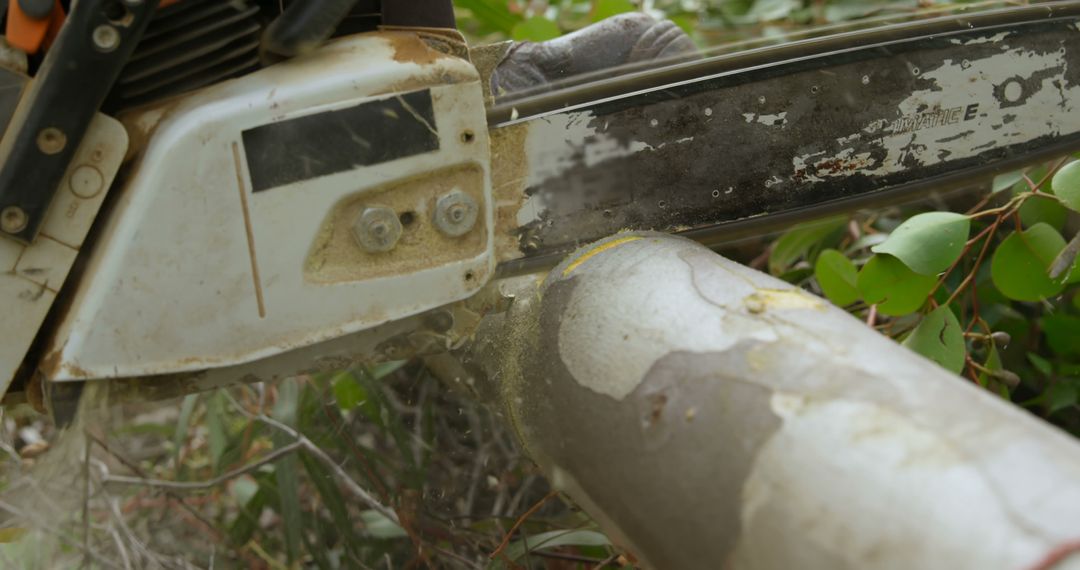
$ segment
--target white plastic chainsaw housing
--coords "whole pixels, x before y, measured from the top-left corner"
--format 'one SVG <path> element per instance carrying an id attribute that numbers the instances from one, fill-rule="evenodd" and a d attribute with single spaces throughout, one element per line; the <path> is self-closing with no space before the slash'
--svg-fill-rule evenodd
<path id="1" fill-rule="evenodd" d="M 380 32 L 335 40 L 314 53 L 121 118 L 132 137 L 134 167 L 108 219 L 68 311 L 47 349 L 40 370 L 50 380 L 145 376 L 241 364 L 378 325 L 464 298 L 479 289 L 493 272 L 493 227 L 486 120 L 478 73 L 468 61 L 433 50 L 416 35 L 403 32 Z M 474 207 L 475 223 L 454 236 L 436 224 L 436 205 L 448 193 Z M 396 237 L 389 249 L 371 250 L 357 234 L 371 232 L 380 239 Z M 381 211 L 382 218 L 365 216 L 369 209 Z"/>

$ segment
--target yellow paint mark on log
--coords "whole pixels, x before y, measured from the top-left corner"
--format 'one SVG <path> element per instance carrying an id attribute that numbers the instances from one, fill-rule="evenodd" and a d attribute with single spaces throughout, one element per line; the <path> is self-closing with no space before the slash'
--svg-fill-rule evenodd
<path id="1" fill-rule="evenodd" d="M 573 271 L 586 261 L 598 254 L 623 244 L 641 239 L 641 236 L 629 236 L 610 241 L 597 246 L 590 250 L 584 253 L 566 267 L 562 273 L 562 277 L 566 277 Z"/>
<path id="2" fill-rule="evenodd" d="M 768 309 L 809 309 L 822 310 L 826 307 L 822 300 L 798 289 L 760 289 L 744 298 L 744 304 L 751 313 L 761 313 Z"/>

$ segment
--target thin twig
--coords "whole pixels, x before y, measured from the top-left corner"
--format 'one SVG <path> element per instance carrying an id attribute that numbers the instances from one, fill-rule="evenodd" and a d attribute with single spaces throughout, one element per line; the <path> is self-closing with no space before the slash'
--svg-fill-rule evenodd
<path id="1" fill-rule="evenodd" d="M 392 501 L 387 491 L 376 476 L 373 468 L 359 450 L 355 446 L 350 437 L 338 433 L 346 442 L 363 467 L 368 471 L 369 479 L 376 487 L 376 491 L 385 503 L 391 505 L 387 510 L 399 516 L 391 519 L 399 524 L 414 545 L 420 561 L 424 562 L 428 567 L 432 566 L 431 558 L 424 550 L 426 543 L 414 527 L 413 514 L 403 508 L 401 504 L 394 506 Z M 362 489 L 335 461 L 333 467 L 358 489 Z M 333 405 L 324 401 L 323 405 L 324 413 L 335 423 L 332 410 Z M 422 406 L 418 405 L 415 411 L 415 418 L 418 425 L 422 422 Z M 324 400 L 327 390 L 324 389 L 320 399 Z M 418 456 L 414 456 L 418 466 L 419 462 Z M 372 498 L 375 503 L 381 505 L 376 499 Z M 312 382 L 312 386 L 318 389 L 317 385 Z M 421 399 L 425 396 L 421 390 Z M 309 376 L 307 381 L 311 382 L 311 378 Z"/>
<path id="2" fill-rule="evenodd" d="M 23 463 L 22 458 L 15 449 L 6 443 L 0 441 L 0 449 L 14 460 L 16 467 L 21 469 Z"/>
<path id="3" fill-rule="evenodd" d="M 244 546 L 251 550 L 272 569 L 277 570 L 288 570 L 288 568 L 280 562 L 276 560 L 260 546 L 256 540 L 252 539 Z"/>
<path id="4" fill-rule="evenodd" d="M 103 483 L 135 485 L 185 491 L 204 490 L 220 485 L 225 482 L 258 469 L 259 468 L 299 449 L 306 448 L 303 442 L 297 441 L 286 446 L 279 448 L 264 456 L 258 461 L 233 470 L 208 480 L 191 482 L 185 481 L 175 481 L 116 475 L 108 475 L 104 478 Z"/>
<path id="5" fill-rule="evenodd" d="M 108 495 L 107 490 L 101 489 L 105 495 L 105 501 L 109 508 L 109 512 L 133 546 L 135 550 L 151 563 L 161 565 L 163 562 L 160 557 L 144 544 L 138 538 L 125 521 L 122 513 L 119 508 L 118 501 Z M 107 474 L 107 467 L 102 463 L 100 466 L 102 472 Z"/>
<path id="6" fill-rule="evenodd" d="M 110 525 L 109 529 L 109 533 L 113 539 L 125 570 L 132 570 L 131 562 L 126 549 L 123 544 L 123 542 L 115 528 Z"/>
<path id="7" fill-rule="evenodd" d="M 592 570 L 599 570 L 610 565 L 617 565 L 617 561 L 620 555 L 619 553 L 615 553 L 610 556 L 593 567 Z"/>
<path id="8" fill-rule="evenodd" d="M 536 474 L 529 474 L 519 487 L 518 491 L 513 496 L 510 503 L 507 508 L 507 512 L 516 512 L 521 502 L 528 491 L 537 478 Z"/>
<path id="9" fill-rule="evenodd" d="M 221 540 L 222 536 L 215 528 L 216 527 L 197 510 L 187 503 L 182 496 L 166 488 L 165 493 L 166 497 L 176 500 L 180 507 L 190 514 L 196 519 L 213 535 L 216 540 Z M 149 475 L 140 467 L 112 448 L 107 442 L 88 432 L 92 440 L 107 453 L 126 467 L 132 470 L 136 475 L 145 480 L 150 479 Z M 104 472 L 103 481 L 108 475 L 107 471 Z"/>
<path id="10" fill-rule="evenodd" d="M 605 565 L 607 561 L 603 559 L 575 554 L 552 551 L 534 550 L 530 552 L 533 555 L 547 558 L 577 562 L 595 565 L 594 568 L 601 568 Z"/>
<path id="11" fill-rule="evenodd" d="M 296 441 L 285 448 L 296 445 L 305 450 L 331 470 L 341 484 L 364 503 L 396 524 L 400 525 L 399 517 L 394 511 L 385 506 L 353 480 L 332 458 L 305 436 L 293 428 L 263 414 L 255 415 L 246 410 L 230 395 L 226 392 L 222 392 L 226 397 L 239 412 L 249 418 L 263 423 L 279 430 L 293 438 Z"/>
<path id="12" fill-rule="evenodd" d="M 341 484 L 367 505 L 395 523 L 400 524 L 399 518 L 395 512 L 382 504 L 367 491 L 361 487 L 328 455 L 306 437 L 290 427 L 265 415 L 260 415 L 256 419 L 282 431 L 294 438 L 305 450 L 327 466 L 336 476 Z"/>
<path id="13" fill-rule="evenodd" d="M 375 472 L 374 466 L 356 445 L 352 438 L 343 433 L 346 426 L 339 419 L 332 403 L 328 402 L 324 402 L 322 406 L 325 415 L 333 425 L 335 435 L 340 436 L 360 465 L 366 471 L 369 481 L 375 486 L 376 491 L 384 502 L 391 503 L 391 498 L 385 486 Z"/>
<path id="14" fill-rule="evenodd" d="M 53 536 L 63 543 L 68 545 L 77 550 L 85 552 L 99 564 L 120 570 L 120 567 L 110 560 L 91 548 L 87 547 L 87 550 L 83 551 L 83 546 L 77 538 L 72 536 L 66 536 L 60 531 L 55 530 L 49 527 L 44 521 L 39 518 L 19 509 L 13 505 L 0 500 L 0 509 L 6 511 L 14 516 L 21 517 L 35 525 L 38 529 L 45 533 Z"/>
<path id="15" fill-rule="evenodd" d="M 963 248 L 960 253 L 950 266 L 941 275 L 933 289 L 929 292 L 928 297 L 933 297 L 934 293 L 943 286 L 948 278 L 969 252 L 972 246 L 989 233 L 992 228 L 996 228 L 996 224 L 1000 222 L 1000 215 L 994 226 L 989 226 L 981 231 L 976 235 L 967 240 Z"/>
<path id="16" fill-rule="evenodd" d="M 1009 215 L 1009 213 L 1003 213 L 988 227 L 990 228 L 979 234 L 986 233 L 985 241 L 976 259 L 970 272 L 956 289 L 949 297 L 943 305 L 947 306 L 952 303 L 959 295 L 964 290 L 967 285 L 973 281 L 987 252 L 997 230 L 1000 225 Z"/>
<path id="17" fill-rule="evenodd" d="M 503 539 L 496 549 L 489 555 L 489 559 L 495 559 L 507 546 L 514 533 L 528 518 L 531 515 L 537 511 L 549 500 L 553 497 L 558 494 L 558 490 L 552 490 L 520 516 L 505 535 Z"/>
<path id="18" fill-rule="evenodd" d="M 90 568 L 89 546 L 90 528 L 90 473 L 89 469 L 91 454 L 91 441 L 88 432 L 84 432 L 84 459 L 82 468 L 83 484 L 83 507 L 82 516 L 83 544 L 84 554 L 82 566 L 85 568 Z"/>
<path id="19" fill-rule="evenodd" d="M 459 554 L 451 550 L 442 548 L 433 544 L 428 546 L 435 552 L 439 554 L 455 560 L 463 564 L 469 568 L 480 569 L 484 567 Z"/>
<path id="20" fill-rule="evenodd" d="M 414 430 L 413 437 L 414 443 L 412 447 L 414 463 L 418 468 L 422 463 L 422 458 L 425 450 L 430 451 L 431 449 L 424 440 L 424 412 L 423 408 L 427 395 L 429 383 L 427 376 L 421 376 L 419 380 L 420 385 L 417 398 L 414 407 Z"/>

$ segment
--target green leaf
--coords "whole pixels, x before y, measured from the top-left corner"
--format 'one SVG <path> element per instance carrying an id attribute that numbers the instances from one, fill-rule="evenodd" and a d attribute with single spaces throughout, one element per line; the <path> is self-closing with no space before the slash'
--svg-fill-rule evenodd
<path id="1" fill-rule="evenodd" d="M 970 228 L 970 219 L 965 215 L 949 212 L 928 212 L 911 217 L 894 230 L 885 242 L 871 248 L 873 252 L 890 254 L 899 259 L 915 272 L 926 275 L 936 275 L 946 270 L 959 258 L 967 241 Z"/>
<path id="2" fill-rule="evenodd" d="M 258 485 L 258 490 L 243 506 L 239 511 L 228 532 L 231 543 L 238 546 L 245 544 L 251 539 L 258 527 L 258 520 L 265 506 L 276 498 L 276 492 L 270 482 L 273 474 L 264 474 L 256 478 Z"/>
<path id="3" fill-rule="evenodd" d="M 373 538 L 387 539 L 407 537 L 407 534 L 403 528 L 375 510 L 367 510 L 360 512 L 360 517 L 363 522 L 366 532 Z"/>
<path id="4" fill-rule="evenodd" d="M 187 440 L 191 418 L 199 398 L 199 394 L 192 394 L 185 397 L 183 400 L 177 421 L 173 439 L 174 445 L 174 462 L 179 470 L 179 458 L 180 452 Z"/>
<path id="5" fill-rule="evenodd" d="M 1027 199 L 1018 210 L 1023 227 L 1030 227 L 1040 223 L 1047 223 L 1059 231 L 1064 227 L 1068 212 L 1051 194 L 1054 193 L 1052 180 L 1047 180 L 1040 188 L 1042 193 Z M 1026 170 L 1027 179 L 1037 183 L 1045 178 L 1048 170 L 1042 166 L 1034 167 Z M 1031 191 L 1031 186 L 1028 181 L 1021 178 L 1012 188 L 1012 196 Z"/>
<path id="6" fill-rule="evenodd" d="M 508 3 L 504 0 L 455 0 L 455 4 L 472 12 L 476 19 L 486 26 L 508 35 L 521 17 L 510 12 L 508 8 Z"/>
<path id="7" fill-rule="evenodd" d="M 342 372 L 335 375 L 331 381 L 332 392 L 339 407 L 344 412 L 350 411 L 367 400 L 367 393 L 353 375 L 349 372 Z"/>
<path id="8" fill-rule="evenodd" d="M 866 2 L 862 0 L 855 1 L 837 1 L 831 2 L 825 7 L 824 14 L 825 20 L 831 23 L 845 21 L 865 17 L 881 10 L 881 4 Z"/>
<path id="9" fill-rule="evenodd" d="M 372 379 L 379 380 L 391 374 L 404 366 L 409 361 L 405 360 L 400 360 L 398 361 L 390 361 L 374 365 L 367 370 L 367 373 Z"/>
<path id="10" fill-rule="evenodd" d="M 941 306 L 927 314 L 904 341 L 903 345 L 937 363 L 944 368 L 954 373 L 959 373 L 963 370 L 966 352 L 963 331 L 954 313 L 947 306 Z"/>
<path id="11" fill-rule="evenodd" d="M 7 527 L 3 528 L 0 528 L 0 543 L 6 544 L 16 542 L 26 535 L 27 529 L 23 527 Z"/>
<path id="12" fill-rule="evenodd" d="M 637 6 L 628 0 L 595 0 L 590 18 L 593 23 L 621 13 L 632 12 L 637 10 Z"/>
<path id="13" fill-rule="evenodd" d="M 1023 181 L 1024 170 L 1016 170 L 996 176 L 993 180 L 992 185 L 992 193 L 996 193 L 1010 188 Z"/>
<path id="14" fill-rule="evenodd" d="M 1039 223 L 1026 230 L 1012 233 L 999 245 L 993 255 L 991 266 L 992 280 L 1000 292 L 1010 299 L 1022 301 L 1036 301 L 1057 295 L 1062 291 L 1064 286 L 1062 282 L 1051 280 L 1048 274 L 1049 267 L 1055 257 L 1065 247 L 1065 239 L 1052 227 L 1044 223 Z"/>
<path id="15" fill-rule="evenodd" d="M 768 266 L 770 274 L 777 275 L 782 273 L 796 261 L 804 256 L 814 247 L 842 229 L 847 221 L 845 217 L 835 217 L 810 223 L 797 225 L 783 234 L 776 242 L 770 255 Z"/>
<path id="16" fill-rule="evenodd" d="M 1064 166 L 1055 173 L 1052 179 L 1052 185 L 1054 193 L 1071 209 L 1075 211 L 1080 211 L 1080 161 L 1074 161 Z"/>
<path id="17" fill-rule="evenodd" d="M 805 281 L 814 275 L 814 269 L 811 267 L 800 267 L 789 269 L 776 276 L 784 281 L 794 285 L 800 285 Z"/>
<path id="18" fill-rule="evenodd" d="M 845 253 L 850 255 L 860 250 L 872 247 L 880 244 L 887 240 L 889 234 L 885 233 L 874 233 L 863 235 L 846 248 Z"/>
<path id="19" fill-rule="evenodd" d="M 291 426 L 295 426 L 297 419 L 297 412 L 299 403 L 301 398 L 300 387 L 300 381 L 291 377 L 290 379 L 280 382 L 277 386 L 277 397 L 271 410 L 271 416 L 284 424 Z"/>
<path id="20" fill-rule="evenodd" d="M 801 3 L 797 0 L 756 0 L 747 15 L 753 19 L 760 22 L 784 19 L 788 17 L 792 12 L 800 7 Z"/>
<path id="21" fill-rule="evenodd" d="M 1003 369 L 1003 365 L 997 348 L 991 341 L 989 348 L 987 359 L 983 366 L 989 371 L 999 371 Z M 984 371 L 980 371 L 978 375 L 978 381 L 981 386 L 986 387 L 989 383 L 991 375 Z"/>
<path id="22" fill-rule="evenodd" d="M 1073 357 L 1080 356 L 1080 317 L 1063 314 L 1054 314 L 1043 317 L 1041 325 L 1049 346 L 1057 355 L 1065 357 Z"/>
<path id="23" fill-rule="evenodd" d="M 561 546 L 606 546 L 611 544 L 609 540 L 604 534 L 589 530 L 557 530 L 529 536 L 511 543 L 504 552 L 510 560 L 517 561 L 528 551 Z"/>
<path id="24" fill-rule="evenodd" d="M 829 300 L 835 304 L 842 307 L 856 302 L 859 298 L 859 292 L 857 286 L 857 270 L 853 262 L 836 249 L 826 249 L 819 254 L 815 267 L 815 274 L 822 291 Z"/>
<path id="25" fill-rule="evenodd" d="M 1076 405 L 1080 396 L 1080 381 L 1069 379 L 1056 382 L 1048 388 L 1045 394 L 1047 408 L 1049 413 L 1053 413 L 1060 410 Z"/>
<path id="26" fill-rule="evenodd" d="M 354 375 L 368 393 L 369 397 L 359 408 L 374 422 L 384 428 L 384 433 L 388 433 L 400 450 L 401 456 L 407 467 L 406 484 L 422 484 L 422 479 L 414 479 L 419 476 L 413 452 L 414 439 L 411 430 L 407 429 L 402 418 L 394 406 L 385 399 L 378 379 L 374 377 L 372 372 L 361 369 L 354 372 Z"/>
<path id="27" fill-rule="evenodd" d="M 258 491 L 258 484 L 252 475 L 244 475 L 235 479 L 228 484 L 228 490 L 230 494 L 240 507 L 243 507 L 250 502 Z"/>
<path id="28" fill-rule="evenodd" d="M 690 36 L 693 37 L 695 33 L 698 19 L 696 15 L 690 14 L 685 14 L 683 15 L 669 15 L 668 19 Z"/>
<path id="29" fill-rule="evenodd" d="M 298 456 L 311 482 L 316 489 L 322 500 L 322 505 L 328 509 L 334 522 L 335 533 L 342 535 L 346 547 L 355 552 L 360 548 L 360 542 L 354 531 L 355 526 L 350 519 L 346 506 L 349 504 L 341 493 L 336 481 L 328 469 L 321 462 L 304 453 Z"/>
<path id="30" fill-rule="evenodd" d="M 897 258 L 886 254 L 879 254 L 871 257 L 859 273 L 857 281 L 858 288 L 866 303 L 878 305 L 878 311 L 886 315 L 899 316 L 914 312 L 922 306 L 936 283 L 935 277 L 915 273 Z"/>
<path id="31" fill-rule="evenodd" d="M 275 475 L 279 497 L 279 513 L 281 517 L 287 556 L 290 563 L 299 559 L 302 539 L 301 535 L 303 526 L 299 498 L 299 482 L 298 471 L 300 467 L 296 454 L 290 454 L 275 462 Z M 300 396 L 300 387 L 299 380 L 291 379 L 278 384 L 278 397 L 272 411 L 272 416 L 287 425 L 295 427 Z M 272 439 L 276 448 L 282 448 L 294 442 L 293 438 L 279 430 L 274 432 Z"/>
<path id="32" fill-rule="evenodd" d="M 228 442 L 228 433 L 224 422 L 227 412 L 227 408 L 224 393 L 219 390 L 208 398 L 206 409 L 206 424 L 208 432 L 208 442 L 212 467 L 215 473 L 219 473 L 221 468 L 221 459 L 226 449 Z"/>
<path id="33" fill-rule="evenodd" d="M 554 22 L 542 16 L 534 16 L 516 24 L 511 31 L 511 39 L 518 41 L 529 41 L 540 42 L 559 37 L 561 33 L 559 26 Z"/>
<path id="34" fill-rule="evenodd" d="M 1026 356 L 1029 362 L 1041 373 L 1046 376 L 1051 376 L 1053 373 L 1053 366 L 1049 361 L 1034 353 L 1028 352 Z"/>
<path id="35" fill-rule="evenodd" d="M 1025 201 L 1018 210 L 1024 227 L 1031 227 L 1040 223 L 1048 224 L 1055 229 L 1059 231 L 1064 227 L 1069 211 L 1052 196 L 1043 194 L 1033 196 Z"/>
<path id="36" fill-rule="evenodd" d="M 305 565 L 309 569 L 313 565 L 320 570 L 335 570 L 341 566 L 331 562 L 328 556 L 328 550 L 325 542 L 328 538 L 333 537 L 337 534 L 327 522 L 316 513 L 305 511 L 303 525 L 308 531 L 302 534 L 303 543 L 310 558 Z"/>

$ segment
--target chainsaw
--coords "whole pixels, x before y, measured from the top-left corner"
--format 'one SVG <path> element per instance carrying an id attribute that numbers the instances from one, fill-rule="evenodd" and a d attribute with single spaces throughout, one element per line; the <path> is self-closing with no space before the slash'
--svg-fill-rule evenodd
<path id="1" fill-rule="evenodd" d="M 542 44 L 505 43 L 472 48 L 455 28 L 450 2 L 307 1 L 288 4 L 255 0 L 80 0 L 73 2 L 10 0 L 0 67 L 0 249 L 4 328 L 0 335 L 0 394 L 43 408 L 66 405 L 87 381 L 105 380 L 164 395 L 348 367 L 357 362 L 443 352 L 464 344 L 491 303 L 490 283 L 551 267 L 576 246 L 628 229 L 680 234 L 710 246 L 826 214 L 905 201 L 933 190 L 970 183 L 1023 164 L 1080 149 L 1080 1 L 1026 5 L 970 4 L 840 25 L 698 52 L 675 26 L 638 13 Z"/>

